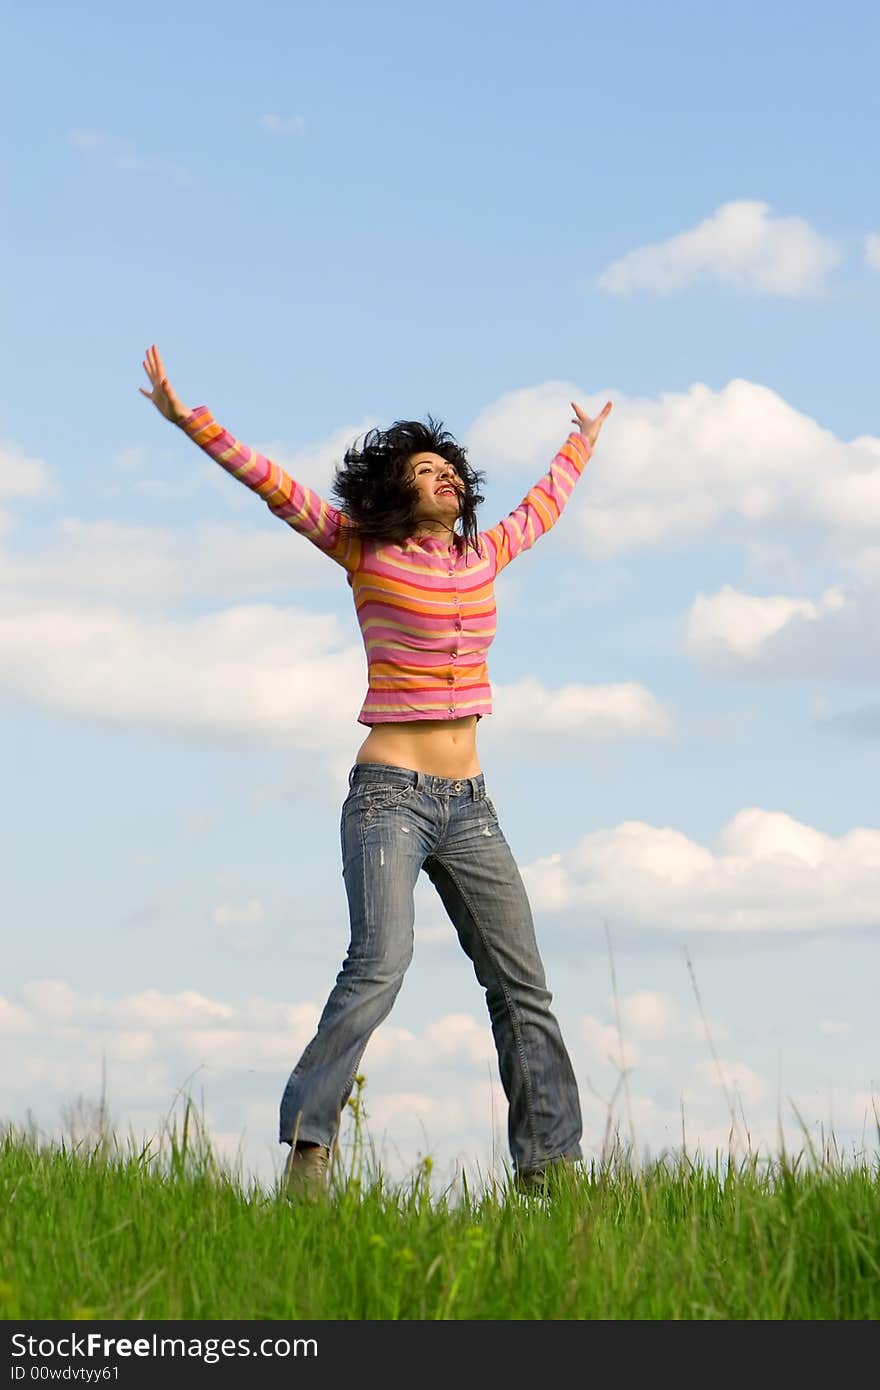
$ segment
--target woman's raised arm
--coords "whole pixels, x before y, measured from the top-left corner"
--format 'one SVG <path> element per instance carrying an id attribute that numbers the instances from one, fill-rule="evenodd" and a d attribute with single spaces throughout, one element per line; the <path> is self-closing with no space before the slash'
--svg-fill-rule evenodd
<path id="1" fill-rule="evenodd" d="M 215 420 L 205 405 L 188 411 L 169 384 L 158 349 L 154 344 L 147 352 L 143 365 L 152 383 L 152 391 L 139 390 L 166 418 L 183 430 L 193 441 L 228 472 L 263 498 L 272 512 L 351 573 L 360 561 L 361 542 L 348 525 L 348 519 L 313 490 L 293 480 L 278 464 L 238 441 Z"/>
<path id="2" fill-rule="evenodd" d="M 596 419 L 591 419 L 572 401 L 578 429 L 569 433 L 566 441 L 551 463 L 549 471 L 536 483 L 523 500 L 507 517 L 488 530 L 480 533 L 480 537 L 490 544 L 494 555 L 496 575 L 502 571 L 512 559 L 531 547 L 556 524 L 589 460 L 601 429 L 613 406 L 609 400 Z"/>

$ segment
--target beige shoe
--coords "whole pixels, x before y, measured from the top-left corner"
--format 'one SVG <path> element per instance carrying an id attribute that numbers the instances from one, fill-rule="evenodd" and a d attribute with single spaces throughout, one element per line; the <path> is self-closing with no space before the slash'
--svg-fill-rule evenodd
<path id="1" fill-rule="evenodd" d="M 282 1188 L 288 1199 L 293 1201 L 314 1200 L 327 1194 L 328 1184 L 330 1149 L 322 1145 L 297 1146 L 290 1148 L 283 1173 Z"/>
<path id="2" fill-rule="evenodd" d="M 520 1170 L 514 1175 L 514 1189 L 526 1195 L 549 1196 L 562 1185 L 567 1184 L 577 1172 L 576 1163 L 580 1161 L 562 1156 L 547 1161 L 544 1165 L 536 1168 Z"/>

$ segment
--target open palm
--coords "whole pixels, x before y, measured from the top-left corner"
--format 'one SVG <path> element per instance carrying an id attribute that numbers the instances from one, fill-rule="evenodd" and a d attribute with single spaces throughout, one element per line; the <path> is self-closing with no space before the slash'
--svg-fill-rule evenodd
<path id="1" fill-rule="evenodd" d="M 147 350 L 143 365 L 152 384 L 152 391 L 147 391 L 142 388 L 138 388 L 141 394 L 151 401 L 166 419 L 176 424 L 190 412 L 173 390 L 168 382 L 160 354 L 155 344 Z"/>
<path id="2" fill-rule="evenodd" d="M 571 402 L 576 415 L 571 422 L 578 425 L 581 434 L 590 444 L 591 448 L 595 446 L 600 430 L 612 408 L 612 404 L 609 400 L 600 413 L 595 419 L 591 419 L 582 412 L 575 402 Z"/>

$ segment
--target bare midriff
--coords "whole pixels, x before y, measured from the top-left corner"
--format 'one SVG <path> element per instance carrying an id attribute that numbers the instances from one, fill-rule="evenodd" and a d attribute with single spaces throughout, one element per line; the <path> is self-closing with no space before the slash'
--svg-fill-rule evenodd
<path id="1" fill-rule="evenodd" d="M 481 773 L 476 746 L 477 715 L 471 715 L 459 719 L 437 720 L 418 720 L 374 725 L 357 754 L 355 763 L 377 763 L 410 769 L 429 775 L 454 778 L 473 777 Z"/>

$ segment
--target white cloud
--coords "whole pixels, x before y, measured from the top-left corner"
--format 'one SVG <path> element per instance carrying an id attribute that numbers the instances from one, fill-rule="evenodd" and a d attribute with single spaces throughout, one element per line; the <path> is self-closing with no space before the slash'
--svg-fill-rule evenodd
<path id="1" fill-rule="evenodd" d="M 23 1002 L 33 1014 L 52 1019 L 57 1024 L 94 1019 L 100 1014 L 101 1007 L 99 995 L 85 996 L 78 994 L 64 979 L 46 978 L 27 982 L 20 991 Z"/>
<path id="2" fill-rule="evenodd" d="M 865 235 L 864 244 L 865 262 L 869 269 L 876 270 L 880 270 L 880 236 L 876 233 L 869 233 Z"/>
<path id="3" fill-rule="evenodd" d="M 14 588 L 30 602 L 43 593 L 149 603 L 151 607 L 165 601 L 241 601 L 273 594 L 328 588 L 345 576 L 338 566 L 286 527 L 264 530 L 220 523 L 197 523 L 187 530 L 129 525 L 105 520 L 91 522 L 68 516 L 50 526 L 36 547 L 0 549 L 0 582 L 8 593 Z"/>
<path id="4" fill-rule="evenodd" d="M 246 949 L 253 949 L 263 942 L 264 936 L 262 929 L 267 923 L 268 913 L 264 904 L 259 898 L 252 898 L 242 903 L 223 903 L 215 905 L 210 914 L 212 923 L 230 937 L 237 946 Z"/>
<path id="5" fill-rule="evenodd" d="M 641 1055 L 640 1049 L 623 1032 L 622 1047 L 620 1034 L 615 1024 L 605 1024 L 600 1020 L 591 1015 L 585 1015 L 580 1021 L 580 1033 L 595 1058 L 612 1066 L 621 1071 L 632 1068 L 638 1065 Z"/>
<path id="6" fill-rule="evenodd" d="M 0 550 L 0 587 L 29 594 L 46 592 L 149 601 L 188 599 L 241 600 L 277 593 L 344 585 L 344 575 L 339 566 L 268 510 L 264 503 L 181 435 L 172 448 L 177 465 L 173 478 L 139 478 L 156 451 L 136 445 L 118 452 L 108 464 L 102 459 L 93 471 L 93 488 L 103 501 L 149 490 L 158 499 L 188 500 L 202 496 L 209 486 L 224 506 L 253 523 L 198 522 L 186 529 L 157 526 L 134 526 L 106 519 L 93 520 L 70 516 L 54 521 L 37 547 Z M 354 429 L 342 426 L 318 444 L 293 450 L 279 440 L 253 445 L 304 484 L 327 496 L 331 487 L 333 470 L 351 441 Z M 43 462 L 29 459 L 15 445 L 0 451 L 0 496 L 53 496 L 58 490 Z"/>
<path id="7" fill-rule="evenodd" d="M 155 989 L 148 989 L 138 994 L 126 997 L 117 1005 L 109 1006 L 108 1019 L 121 1024 L 134 1023 L 148 1028 L 161 1030 L 192 1026 L 205 1020 L 228 1020 L 234 1016 L 235 1010 L 219 1001 L 213 1000 L 193 990 L 186 990 L 170 995 Z"/>
<path id="8" fill-rule="evenodd" d="M 316 1030 L 320 1009 L 316 1002 L 281 1003 L 254 995 L 235 1005 L 188 989 L 170 993 L 153 988 L 114 1000 L 80 993 L 62 979 L 38 979 L 21 986 L 17 999 L 0 999 L 0 1028 L 8 1054 L 1 1111 L 9 1118 L 9 1102 L 45 1111 L 46 1103 L 68 1106 L 76 1095 L 97 1095 L 106 1071 L 110 1115 L 122 1137 L 135 1116 L 141 1133 L 156 1130 L 178 1087 L 197 1076 L 196 1088 L 215 1097 L 207 1116 L 255 1114 L 252 1093 L 257 1075 L 261 1094 L 270 1086 L 278 1095 L 289 1070 Z M 504 1105 L 489 1020 L 456 1013 L 429 1019 L 415 1032 L 385 1023 L 373 1035 L 361 1064 L 372 1082 L 367 1091 L 369 1124 L 374 1137 L 387 1124 L 394 1125 L 393 1166 L 413 1164 L 425 1147 L 425 1130 L 431 1143 L 450 1139 L 466 1146 Z M 277 1108 L 264 1101 L 258 1107 L 261 1133 L 249 1143 L 216 1118 L 212 1128 L 220 1137 L 219 1150 L 231 1157 L 241 1145 L 249 1162 L 267 1176 L 276 1156 Z"/>
<path id="9" fill-rule="evenodd" d="M 10 441 L 0 441 L 0 499 L 50 499 L 57 494 L 57 488 L 51 480 L 45 463 L 40 459 L 29 456 L 17 445 Z"/>
<path id="10" fill-rule="evenodd" d="M 655 991 L 643 990 L 621 997 L 620 1008 L 623 1028 L 627 1030 L 631 1029 L 646 1039 L 657 1040 L 674 1036 L 678 1028 L 678 1006 L 671 996 Z"/>
<path id="11" fill-rule="evenodd" d="M 114 1037 L 113 1046 L 115 1056 L 126 1061 L 140 1061 L 154 1054 L 157 1048 L 157 1039 L 153 1032 L 145 1029 L 137 1030 L 123 1030 L 117 1032 Z"/>
<path id="12" fill-rule="evenodd" d="M 190 731 L 199 735 L 228 733 L 268 741 L 283 748 L 312 750 L 332 759 L 335 790 L 347 789 L 351 736 L 366 687 L 363 645 L 344 641 L 342 620 L 334 614 L 256 603 L 189 620 L 148 620 L 107 604 L 11 605 L 6 613 L 0 599 L 0 687 L 63 714 Z M 529 676 L 513 687 L 492 688 L 501 716 L 489 739 L 518 741 L 528 732 L 557 735 L 563 752 L 571 736 L 590 741 L 632 737 L 663 737 L 672 732 L 671 716 L 643 686 L 633 683 L 601 687 L 567 685 L 555 691 Z"/>
<path id="13" fill-rule="evenodd" d="M 768 203 L 752 200 L 737 200 L 719 206 L 714 213 L 696 226 L 666 240 L 634 250 L 608 265 L 596 280 L 600 290 L 619 295 L 642 291 L 664 296 L 712 281 L 757 294 L 800 298 L 823 290 L 827 276 L 843 259 L 837 246 L 816 232 L 805 219 L 796 216 L 772 217 Z"/>
<path id="14" fill-rule="evenodd" d="M 695 598 L 688 617 L 687 648 L 693 655 L 708 656 L 717 648 L 724 652 L 731 651 L 741 658 L 752 655 L 771 637 L 776 635 L 795 617 L 814 622 L 826 612 L 839 610 L 845 600 L 841 588 L 829 589 L 817 602 L 780 596 L 752 597 L 725 585 L 717 596 L 707 597 L 701 593 Z"/>
<path id="15" fill-rule="evenodd" d="M 195 1096 L 215 1150 L 232 1161 L 240 1153 L 245 1173 L 272 1185 L 284 1155 L 276 1141 L 277 1103 L 289 1069 L 313 1034 L 320 1010 L 316 1002 L 285 1003 L 254 995 L 235 1003 L 187 989 L 169 993 L 152 988 L 117 999 L 79 992 L 62 979 L 31 980 L 0 1008 L 0 1023 L 13 1016 L 14 1029 L 6 1035 L 0 1115 L 21 1125 L 26 1110 L 49 1132 L 59 1133 L 58 1113 L 69 1112 L 75 1097 L 98 1098 L 106 1072 L 106 1101 L 116 1135 L 156 1140 L 183 1102 L 174 1100 L 180 1086 Z M 461 1013 L 426 1019 L 416 1030 L 384 1024 L 374 1034 L 363 1061 L 368 1132 L 390 1177 L 405 1178 L 424 1153 L 431 1153 L 443 1189 L 446 1166 L 464 1167 L 480 1181 L 506 1162 L 506 1110 L 488 1020 Z M 731 1123 L 718 1124 L 725 1105 L 714 1062 L 680 1056 L 684 1085 L 679 1089 L 656 1045 L 661 1033 L 685 1038 L 669 995 L 637 990 L 623 999 L 625 1066 L 631 1069 L 628 1103 L 620 1089 L 613 1104 L 595 1093 L 590 1076 L 597 1062 L 618 1071 L 621 1061 L 617 1028 L 590 1015 L 565 1030 L 581 1080 L 585 1155 L 598 1157 L 615 1129 L 627 1144 L 632 1120 L 639 1152 L 646 1146 L 655 1154 L 680 1144 L 682 1101 L 689 1151 L 729 1151 Z M 742 1098 L 753 1143 L 769 1152 L 777 1148 L 777 1101 L 752 1060 L 721 1060 L 724 1085 Z M 872 1119 L 867 1077 L 833 1090 L 834 1122 L 859 1131 Z M 828 1121 L 828 1088 L 795 1095 L 806 1124 Z M 802 1144 L 798 1122 L 786 1118 L 790 1151 Z M 644 1055 L 627 1034 L 637 1030 L 654 1044 Z M 652 1094 L 644 1074 L 659 1078 Z M 734 1149 L 743 1136 L 738 1116 Z M 344 1130 L 343 1158 L 351 1136 Z"/>
<path id="16" fill-rule="evenodd" d="M 689 612 L 681 649 L 717 675 L 740 678 L 797 677 L 832 679 L 867 679 L 880 675 L 880 651 L 873 639 L 880 617 L 880 593 L 837 585 L 827 589 L 815 600 L 776 595 L 762 597 L 747 595 L 726 584 L 715 596 L 697 595 Z"/>
<path id="17" fill-rule="evenodd" d="M 826 1019 L 820 1019 L 818 1023 L 818 1030 L 825 1036 L 840 1036 L 852 1033 L 853 1027 L 851 1022 Z"/>
<path id="18" fill-rule="evenodd" d="M 624 926 L 676 932 L 840 930 L 880 924 L 880 830 L 857 828 L 835 839 L 783 813 L 748 807 L 737 814 L 719 834 L 715 851 L 698 844 L 675 829 L 633 821 L 585 835 L 571 850 L 540 858 L 522 870 L 533 907 L 546 912 L 565 912 L 573 923 L 582 926 L 586 917 Z"/>
<path id="19" fill-rule="evenodd" d="M 33 1031 L 35 1026 L 28 1010 L 0 996 L 0 1035 L 27 1033 Z"/>
<path id="20" fill-rule="evenodd" d="M 820 635 L 827 615 L 840 614 L 848 602 L 845 589 L 838 585 L 828 589 L 816 600 L 779 595 L 751 596 L 725 584 L 717 594 L 710 596 L 698 593 L 689 610 L 683 648 L 689 654 L 716 670 L 737 670 L 767 664 L 767 654 L 780 634 L 797 629 L 802 633 L 816 627 Z"/>
<path id="21" fill-rule="evenodd" d="M 372 1036 L 364 1056 L 364 1064 L 375 1064 L 405 1058 L 407 1066 L 423 1066 L 429 1069 L 438 1066 L 463 1063 L 483 1064 L 494 1061 L 495 1049 L 488 1023 L 463 1014 L 450 1014 L 426 1023 L 424 1030 L 418 1035 L 409 1030 L 398 1028 L 387 1022 Z"/>
<path id="22" fill-rule="evenodd" d="M 180 185 L 192 184 L 192 175 L 187 168 L 174 161 L 141 156 L 130 143 L 101 131 L 74 129 L 67 133 L 65 141 L 82 153 L 114 168 L 129 172 L 145 174 L 156 173 L 169 176 Z"/>
<path id="23" fill-rule="evenodd" d="M 842 569 L 854 575 L 867 586 L 873 589 L 880 589 L 880 545 L 860 545 L 856 543 L 850 546 L 848 552 L 835 555 L 835 559 Z"/>
<path id="24" fill-rule="evenodd" d="M 790 589 L 806 590 L 813 581 L 813 571 L 808 561 L 799 557 L 791 544 L 758 538 L 746 538 L 745 545 L 749 568 L 754 573 L 763 575 L 767 583 L 781 584 Z"/>
<path id="25" fill-rule="evenodd" d="M 281 135 L 293 132 L 300 134 L 304 132 L 305 126 L 304 118 L 300 116 L 282 117 L 276 114 L 267 113 L 260 116 L 260 124 L 274 134 Z"/>
<path id="26" fill-rule="evenodd" d="M 738 1095 L 746 1103 L 759 1103 L 768 1096 L 768 1087 L 766 1081 L 747 1064 L 741 1061 L 719 1059 L 717 1067 L 714 1061 L 703 1061 L 695 1065 L 696 1075 L 708 1085 L 719 1085 L 719 1070 L 725 1088 L 732 1099 Z"/>
<path id="27" fill-rule="evenodd" d="M 591 458 L 558 524 L 558 542 L 602 561 L 626 551 L 670 545 L 720 529 L 749 541 L 769 539 L 776 547 L 787 530 L 789 542 L 802 537 L 814 564 L 817 531 L 831 557 L 851 557 L 854 547 L 872 543 L 880 517 L 880 438 L 863 435 L 845 443 L 766 386 L 735 378 L 718 391 L 696 382 L 685 392 L 662 393 L 657 399 L 630 398 L 617 389 L 587 394 L 571 383 L 554 381 L 505 395 L 479 415 L 468 435 L 468 450 L 486 464 L 517 473 L 517 483 L 533 483 L 562 444 L 573 398 L 595 416 L 608 398 L 615 403 Z M 510 497 L 513 485 L 506 484 L 511 509 L 521 496 Z"/>
<path id="28" fill-rule="evenodd" d="M 590 741 L 634 737 L 669 737 L 673 731 L 672 716 L 645 687 L 636 682 L 590 686 L 575 684 L 549 689 L 537 677 L 527 677 L 506 686 L 493 683 L 493 717 L 487 734 L 508 739 L 540 729 L 543 737 L 559 736 Z"/>
<path id="29" fill-rule="evenodd" d="M 362 697 L 364 658 L 362 648 L 344 644 L 336 617 L 261 603 L 182 622 L 147 622 L 109 605 L 90 607 L 58 604 L 53 608 L 0 612 L 0 685 L 43 706 L 67 713 L 121 722 L 140 722 L 195 732 L 227 732 L 272 740 L 286 748 L 326 747 L 329 741 L 347 745 Z"/>
<path id="30" fill-rule="evenodd" d="M 466 1110 L 460 1099 L 453 1096 L 441 1097 L 431 1093 L 399 1091 L 377 1096 L 370 1104 L 370 1118 L 381 1130 L 390 1125 L 399 1125 L 401 1121 L 410 1122 L 414 1119 L 425 1122 L 435 1134 L 461 1127 L 465 1122 Z"/>
<path id="31" fill-rule="evenodd" d="M 706 1043 L 710 1038 L 713 1043 L 726 1040 L 730 1035 L 728 1027 L 718 1018 L 711 1015 L 705 1016 L 698 1012 L 690 1016 L 687 1031 L 687 1035 L 691 1040 Z"/>
<path id="32" fill-rule="evenodd" d="M 837 1093 L 832 1097 L 833 1111 L 835 1120 L 840 1119 L 863 1128 L 872 1144 L 876 1138 L 878 1125 L 880 1125 L 880 1094 L 875 1090 L 865 1090 Z"/>
<path id="33" fill-rule="evenodd" d="M 134 478 L 147 466 L 150 456 L 150 451 L 144 446 L 135 446 L 124 447 L 110 459 L 110 471 L 122 474 L 127 480 Z M 110 490 L 118 492 L 119 488 Z"/>

